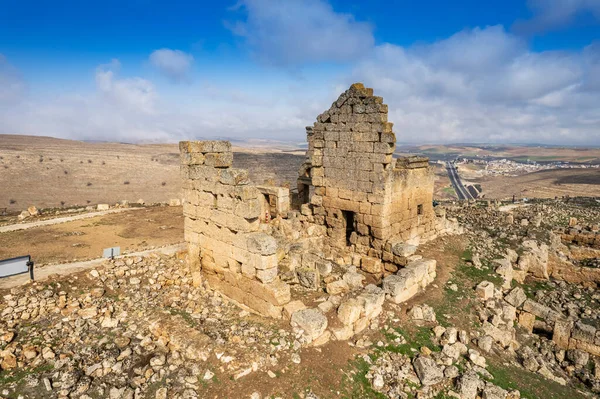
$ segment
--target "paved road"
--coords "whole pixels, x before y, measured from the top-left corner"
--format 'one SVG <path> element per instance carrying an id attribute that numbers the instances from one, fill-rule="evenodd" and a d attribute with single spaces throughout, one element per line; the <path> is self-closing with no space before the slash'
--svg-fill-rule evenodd
<path id="1" fill-rule="evenodd" d="M 0 233 L 15 231 L 20 230 L 63 223 L 105 215 L 113 213 L 143 209 L 139 207 L 135 207 L 133 208 L 120 208 L 103 211 L 93 212 L 75 215 L 44 220 L 40 221 L 3 226 L 0 226 Z"/>
<path id="2" fill-rule="evenodd" d="M 447 162 L 446 165 L 448 174 L 452 184 L 453 185 L 459 199 L 460 200 L 467 199 L 473 199 L 471 195 L 467 189 L 463 185 L 457 171 L 455 167 L 451 162 Z"/>
<path id="3" fill-rule="evenodd" d="M 91 269 L 100 265 L 106 260 L 104 257 L 87 261 L 62 264 L 42 266 L 41 268 L 34 267 L 34 275 L 35 281 L 42 281 L 55 274 L 62 275 L 67 275 L 85 270 Z M 146 256 L 152 253 L 160 253 L 170 255 L 186 249 L 186 245 L 183 243 L 137 252 L 125 254 L 116 258 L 120 258 L 136 256 Z M 22 285 L 30 282 L 29 273 L 7 277 L 0 280 L 0 289 L 7 289 Z"/>

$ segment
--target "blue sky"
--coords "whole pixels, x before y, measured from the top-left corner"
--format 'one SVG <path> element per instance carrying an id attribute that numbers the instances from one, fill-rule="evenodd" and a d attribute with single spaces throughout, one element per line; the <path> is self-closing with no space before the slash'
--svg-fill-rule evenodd
<path id="1" fill-rule="evenodd" d="M 385 99 L 400 142 L 531 142 L 555 144 L 600 145 L 600 0 L 413 1 L 241 0 L 211 2 L 130 0 L 96 2 L 74 1 L 0 1 L 0 133 L 34 134 L 79 139 L 134 141 L 167 141 L 203 137 L 262 138 L 304 141 L 304 128 L 354 81 L 363 81 Z"/>

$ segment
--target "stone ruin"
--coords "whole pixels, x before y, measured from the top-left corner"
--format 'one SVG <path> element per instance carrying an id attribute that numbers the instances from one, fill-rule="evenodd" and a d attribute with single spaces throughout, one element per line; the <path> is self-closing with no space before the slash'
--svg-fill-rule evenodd
<path id="1" fill-rule="evenodd" d="M 361 84 L 354 84 L 333 103 L 330 109 L 319 115 L 313 126 L 307 128 L 308 144 L 307 159 L 300 171 L 297 193 L 291 198 L 288 188 L 255 185 L 250 182 L 247 171 L 232 167 L 233 156 L 230 143 L 225 141 L 180 142 L 184 198 L 185 238 L 188 245 L 188 260 L 195 284 L 206 283 L 240 305 L 265 316 L 290 318 L 293 325 L 302 329 L 308 340 L 317 344 L 326 342 L 332 334 L 336 339 L 346 339 L 366 328 L 370 320 L 378 315 L 386 297 L 398 303 L 409 299 L 431 282 L 435 276 L 436 262 L 415 255 L 416 245 L 439 235 L 458 231 L 458 223 L 432 207 L 433 175 L 425 157 L 393 158 L 396 141 L 383 99 Z M 335 309 L 337 317 L 326 317 Z M 308 300 L 319 306 L 307 307 Z M 367 277 L 373 284 L 364 286 Z"/>

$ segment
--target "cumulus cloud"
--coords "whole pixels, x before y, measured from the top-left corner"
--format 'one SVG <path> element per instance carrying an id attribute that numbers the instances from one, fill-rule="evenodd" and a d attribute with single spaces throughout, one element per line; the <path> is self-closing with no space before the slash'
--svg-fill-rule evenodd
<path id="1" fill-rule="evenodd" d="M 109 64 L 101 65 L 97 68 L 95 78 L 99 95 L 103 96 L 107 102 L 119 107 L 125 107 L 129 110 L 134 111 L 138 111 L 147 114 L 153 114 L 157 95 L 153 84 L 149 81 L 138 77 L 122 79 L 117 79 L 117 75 L 121 65 L 118 60 L 114 59 Z"/>
<path id="2" fill-rule="evenodd" d="M 355 60 L 371 49 L 374 43 L 372 28 L 368 23 L 356 21 L 352 15 L 336 12 L 330 4 L 323 0 L 290 0 L 286 1 L 270 0 L 241 0 L 235 9 L 243 12 L 245 18 L 226 25 L 234 34 L 244 38 L 247 44 L 258 58 L 268 63 L 288 67 L 313 62 L 342 62 Z"/>
<path id="3" fill-rule="evenodd" d="M 594 44 L 579 52 L 532 52 L 522 40 L 498 26 L 461 31 L 449 38 L 427 45 L 406 48 L 390 44 L 378 45 L 371 58 L 357 65 L 350 80 L 363 80 L 389 103 L 391 121 L 395 123 L 395 130 L 400 141 L 409 142 L 539 142 L 568 144 L 599 143 L 600 112 L 597 105 L 600 100 L 600 45 Z"/>
<path id="4" fill-rule="evenodd" d="M 192 55 L 179 50 L 175 50 L 164 48 L 152 52 L 149 57 L 150 63 L 162 73 L 174 82 L 179 82 L 189 80 L 189 76 L 194 58 Z"/>
<path id="5" fill-rule="evenodd" d="M 95 91 L 85 94 L 78 92 L 53 93 L 52 97 L 38 96 L 24 97 L 23 101 L 11 108 L 0 106 L 0 133 L 38 135 L 81 140 L 93 140 L 131 142 L 171 142 L 184 139 L 219 138 L 247 138 L 256 137 L 280 139 L 296 138 L 303 139 L 304 135 L 303 127 L 310 123 L 312 118 L 326 103 L 315 105 L 314 100 L 316 90 L 311 87 L 279 87 L 269 91 L 257 91 L 250 87 L 237 87 L 233 89 L 220 85 L 191 87 L 188 93 L 178 93 L 175 98 L 162 97 L 151 81 L 138 77 L 120 77 L 121 64 L 117 59 L 108 63 L 98 66 L 90 79 L 95 81 Z"/>
<path id="6" fill-rule="evenodd" d="M 514 26 L 518 32 L 530 34 L 545 32 L 569 25 L 578 16 L 585 13 L 590 13 L 595 19 L 600 19 L 600 0 L 528 0 L 528 5 L 534 15 L 531 20 L 521 21 L 517 21 Z"/>
<path id="7" fill-rule="evenodd" d="M 8 62 L 7 58 L 2 54 L 0 52 L 0 104 L 14 104 L 21 100 L 25 90 L 25 84 L 18 70 Z"/>

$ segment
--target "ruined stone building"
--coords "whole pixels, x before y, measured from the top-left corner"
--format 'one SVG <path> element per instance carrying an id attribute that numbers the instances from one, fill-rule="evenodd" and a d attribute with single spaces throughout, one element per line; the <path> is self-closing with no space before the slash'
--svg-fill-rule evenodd
<path id="1" fill-rule="evenodd" d="M 317 342 L 327 341 L 327 334 L 344 339 L 362 330 L 372 318 L 378 316 L 385 296 L 396 302 L 407 300 L 435 278 L 435 261 L 422 259 L 414 253 L 419 242 L 456 229 L 456 220 L 447 220 L 443 212 L 435 213 L 432 205 L 433 177 L 426 158 L 393 158 L 396 140 L 387 116 L 387 108 L 382 99 L 361 84 L 354 84 L 307 129 L 308 141 L 307 161 L 302 167 L 298 181 L 299 207 L 291 209 L 290 193 L 287 188 L 253 185 L 246 171 L 232 168 L 231 143 L 223 141 L 180 142 L 184 198 L 185 238 L 189 248 L 188 261 L 196 284 L 205 283 L 241 305 L 261 314 L 273 317 L 287 316 Z M 307 290 L 329 296 L 322 307 L 307 309 L 301 299 Z M 329 324 L 323 312 L 337 310 L 339 325 Z M 371 275 L 379 284 L 362 287 L 366 275 Z"/>
<path id="2" fill-rule="evenodd" d="M 305 201 L 311 204 L 316 223 L 328 226 L 328 245 L 345 250 L 350 246 L 358 253 L 392 261 L 390 242 L 418 242 L 420 238 L 428 239 L 433 236 L 435 228 L 435 216 L 432 205 L 433 185 L 433 175 L 426 158 L 418 157 L 393 159 L 396 143 L 396 138 L 387 116 L 387 106 L 381 97 L 374 96 L 372 89 L 367 89 L 361 84 L 354 84 L 333 103 L 330 109 L 318 116 L 314 126 L 307 128 L 308 148 L 307 161 L 302 167 L 298 190 Z"/>

